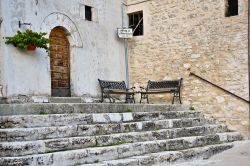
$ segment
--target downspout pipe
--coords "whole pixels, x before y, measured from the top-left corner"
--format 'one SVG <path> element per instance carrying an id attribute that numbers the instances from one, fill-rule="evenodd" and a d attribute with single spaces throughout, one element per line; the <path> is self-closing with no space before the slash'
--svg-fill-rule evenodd
<path id="1" fill-rule="evenodd" d="M 128 62 L 129 64 L 128 59 L 128 39 L 124 39 L 125 56 L 125 66 L 126 82 L 127 88 L 130 88 L 129 75 L 129 69 Z M 122 28 L 127 28 L 125 27 L 124 14 L 124 7 L 126 7 L 126 5 L 123 1 L 121 5 L 122 19 Z"/>
<path id="2" fill-rule="evenodd" d="M 250 1 L 248 1 L 248 77 L 249 87 L 248 85 L 249 89 L 249 93 L 248 91 L 249 95 L 249 101 L 250 99 L 250 23 L 249 25 L 250 21 Z M 249 140 L 250 138 L 250 101 L 249 104 L 249 128 L 248 126 L 249 130 Z"/>

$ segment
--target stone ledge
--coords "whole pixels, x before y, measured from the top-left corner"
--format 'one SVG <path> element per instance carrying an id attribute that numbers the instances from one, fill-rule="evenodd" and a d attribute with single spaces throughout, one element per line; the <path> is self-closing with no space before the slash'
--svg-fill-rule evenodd
<path id="1" fill-rule="evenodd" d="M 42 110 L 42 112 L 46 112 L 49 114 L 53 114 L 74 113 L 104 113 L 111 112 L 109 113 L 124 112 L 153 112 L 160 111 L 158 112 L 173 111 L 179 111 L 188 110 L 188 105 L 184 105 L 174 104 L 175 105 L 167 104 L 124 104 L 96 103 L 83 103 L 79 104 L 69 103 L 53 103 L 35 104 L 28 103 L 24 104 L 0 104 L 0 116 L 15 115 L 22 115 L 39 114 Z"/>

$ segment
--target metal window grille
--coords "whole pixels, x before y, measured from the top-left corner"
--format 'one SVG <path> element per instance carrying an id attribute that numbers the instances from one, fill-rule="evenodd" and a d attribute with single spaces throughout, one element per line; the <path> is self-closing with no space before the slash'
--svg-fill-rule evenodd
<path id="1" fill-rule="evenodd" d="M 143 11 L 141 11 L 137 12 L 128 14 L 129 20 L 129 27 L 132 28 L 134 33 L 133 32 L 133 36 L 139 36 L 143 35 Z"/>

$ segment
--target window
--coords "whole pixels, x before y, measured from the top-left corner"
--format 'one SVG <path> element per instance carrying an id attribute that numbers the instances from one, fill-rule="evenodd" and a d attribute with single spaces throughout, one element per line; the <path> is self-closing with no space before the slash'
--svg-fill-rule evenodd
<path id="1" fill-rule="evenodd" d="M 143 35 L 143 12 L 141 11 L 137 12 L 128 14 L 129 20 L 129 28 L 132 28 L 134 32 L 133 35 L 134 36 L 139 36 Z"/>
<path id="2" fill-rule="evenodd" d="M 226 0 L 226 7 L 225 16 L 228 17 L 238 15 L 238 0 Z"/>
<path id="3" fill-rule="evenodd" d="M 85 20 L 92 21 L 92 7 L 88 6 L 85 6 Z"/>

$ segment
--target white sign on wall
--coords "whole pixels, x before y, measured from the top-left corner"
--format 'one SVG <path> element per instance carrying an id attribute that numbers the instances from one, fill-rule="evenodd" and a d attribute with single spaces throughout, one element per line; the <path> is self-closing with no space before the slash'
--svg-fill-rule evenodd
<path id="1" fill-rule="evenodd" d="M 118 37 L 121 38 L 133 38 L 133 32 L 132 28 L 118 28 L 117 31 Z"/>

